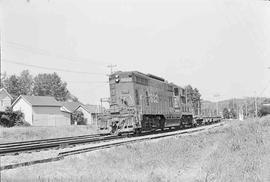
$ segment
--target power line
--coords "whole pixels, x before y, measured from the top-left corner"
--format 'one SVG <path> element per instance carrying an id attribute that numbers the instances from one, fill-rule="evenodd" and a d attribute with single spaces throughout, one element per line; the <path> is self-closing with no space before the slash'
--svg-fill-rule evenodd
<path id="1" fill-rule="evenodd" d="M 104 84 L 104 83 L 108 84 L 110 82 L 108 81 L 83 81 L 69 80 L 63 80 L 64 82 L 76 84 Z M 4 74 L 8 77 L 12 76 L 12 74 L 6 74 L 6 73 Z"/>
<path id="2" fill-rule="evenodd" d="M 96 64 L 97 64 L 105 66 L 107 63 L 99 61 L 94 61 L 90 59 L 81 58 L 77 57 L 71 57 L 63 55 L 56 54 L 44 49 L 36 48 L 30 46 L 24 45 L 19 43 L 6 41 L 6 45 L 12 47 L 16 49 L 20 49 L 26 51 L 36 54 L 38 54 L 46 56 L 56 57 L 56 58 L 68 60 L 69 62 L 73 62 L 77 63 L 79 62 L 83 63 L 92 61 L 90 62 Z"/>
<path id="3" fill-rule="evenodd" d="M 106 81 L 65 81 L 69 83 L 82 84 L 88 83 L 89 84 L 100 84 L 109 83 Z"/>
<path id="4" fill-rule="evenodd" d="M 78 71 L 63 69 L 55 68 L 51 67 L 37 66 L 39 65 L 28 64 L 15 61 L 13 61 L 8 59 L 4 59 L 1 61 L 14 64 L 19 65 L 31 67 L 42 69 L 49 70 L 51 71 L 52 70 L 63 72 L 75 73 L 80 74 L 84 74 L 97 75 L 101 75 L 105 76 L 104 75 L 103 73 L 96 73 L 86 72 Z"/>

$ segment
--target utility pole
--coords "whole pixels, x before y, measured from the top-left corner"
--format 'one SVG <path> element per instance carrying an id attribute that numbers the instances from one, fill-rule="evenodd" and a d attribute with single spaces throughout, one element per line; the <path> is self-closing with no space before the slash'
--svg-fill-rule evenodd
<path id="1" fill-rule="evenodd" d="M 1 31 L 0 34 L 0 88 L 2 88 L 2 70 L 1 72 L 2 66 L 2 51 L 1 53 L 2 49 L 1 44 L 2 40 L 1 37 L 2 39 L 1 35 Z M 1 178 L 0 181 L 1 182 Z"/>
<path id="2" fill-rule="evenodd" d="M 0 31 L 0 88 L 2 88 L 2 80 L 1 82 L 2 77 L 1 66 L 2 68 L 1 62 L 2 64 L 2 55 L 1 52 L 2 54 L 1 50 L 2 51 L 1 47 L 2 49 L 1 44 L 2 40 L 1 33 Z M 1 155 L 0 158 L 0 182 L 2 181 L 1 178 Z M 2 137 L 2 131 L 0 131 L 0 137 Z M 0 124 L 1 122 L 1 115 L 0 117 Z"/>
<path id="3" fill-rule="evenodd" d="M 113 64 L 109 65 L 106 67 L 110 68 L 110 74 L 114 73 L 113 72 L 113 68 L 118 66 L 116 65 L 111 65 Z"/>

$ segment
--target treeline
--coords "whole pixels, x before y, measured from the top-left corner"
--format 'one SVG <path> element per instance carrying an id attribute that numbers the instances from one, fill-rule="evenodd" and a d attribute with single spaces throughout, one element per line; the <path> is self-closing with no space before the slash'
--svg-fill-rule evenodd
<path id="1" fill-rule="evenodd" d="M 2 79 L 2 83 L 1 87 L 4 87 L 13 97 L 15 99 L 20 95 L 24 95 L 47 96 L 53 96 L 56 100 L 61 101 L 68 101 L 66 100 L 79 101 L 76 97 L 71 94 L 67 88 L 67 83 L 63 81 L 62 80 L 57 73 L 42 73 L 35 76 L 31 75 L 29 71 L 28 70 L 24 70 L 19 74 L 21 75 L 15 75 L 15 74 L 8 76 L 5 73 Z"/>
<path id="2" fill-rule="evenodd" d="M 212 114 L 216 114 L 217 112 L 225 118 L 237 119 L 238 118 L 242 116 L 242 117 L 246 118 L 250 118 L 258 116 L 262 116 L 266 114 L 268 114 L 268 109 L 267 111 L 263 104 L 270 103 L 270 98 L 262 97 L 254 98 L 256 97 L 248 97 L 246 98 L 240 98 L 242 99 L 237 98 L 225 100 L 218 102 L 203 102 L 203 111 L 208 112 L 212 111 Z"/>

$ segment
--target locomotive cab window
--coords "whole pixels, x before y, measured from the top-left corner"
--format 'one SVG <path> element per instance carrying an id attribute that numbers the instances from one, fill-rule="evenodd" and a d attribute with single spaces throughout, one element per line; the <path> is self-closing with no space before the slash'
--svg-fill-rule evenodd
<path id="1" fill-rule="evenodd" d="M 178 88 L 174 88 L 174 96 L 179 96 L 179 92 Z"/>

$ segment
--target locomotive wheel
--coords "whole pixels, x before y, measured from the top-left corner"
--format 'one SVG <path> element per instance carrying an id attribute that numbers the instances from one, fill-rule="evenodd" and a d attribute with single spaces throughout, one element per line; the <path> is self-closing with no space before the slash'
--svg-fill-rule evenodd
<path id="1" fill-rule="evenodd" d="M 111 130 L 110 133 L 110 134 L 116 136 L 120 136 L 121 134 L 118 129 L 114 130 L 115 131 Z"/>

